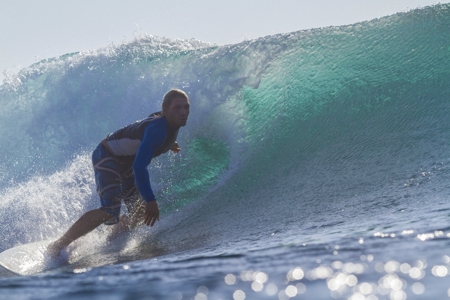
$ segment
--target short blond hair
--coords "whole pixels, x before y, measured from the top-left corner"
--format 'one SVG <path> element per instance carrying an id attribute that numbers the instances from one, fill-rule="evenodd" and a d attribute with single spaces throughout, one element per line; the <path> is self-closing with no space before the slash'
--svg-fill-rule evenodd
<path id="1" fill-rule="evenodd" d="M 188 95 L 183 91 L 179 89 L 172 89 L 166 93 L 163 99 L 162 106 L 162 115 L 166 115 L 165 114 L 170 106 L 171 103 L 173 99 L 178 98 L 182 98 L 187 100 L 190 101 Z"/>

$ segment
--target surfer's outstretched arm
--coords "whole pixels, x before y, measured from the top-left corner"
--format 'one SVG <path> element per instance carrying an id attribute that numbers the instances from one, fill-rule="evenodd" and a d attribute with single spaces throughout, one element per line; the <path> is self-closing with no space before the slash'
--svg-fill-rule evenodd
<path id="1" fill-rule="evenodd" d="M 145 202 L 144 224 L 152 227 L 157 220 L 159 221 L 159 209 L 155 197 L 151 188 L 149 175 L 147 167 L 150 163 L 158 147 L 165 139 L 164 132 L 155 128 L 151 126 L 148 126 L 145 132 L 141 143 L 137 151 L 135 159 L 132 167 L 134 174 L 136 186 Z M 171 146 L 175 151 L 180 150 L 178 144 Z"/>
<path id="2" fill-rule="evenodd" d="M 95 209 L 85 213 L 75 222 L 63 236 L 48 246 L 47 250 L 51 257 L 57 257 L 62 249 L 66 247 L 75 240 L 84 235 L 90 232 L 96 228 L 107 220 L 111 218 L 111 215 L 104 211 L 99 209 Z"/>

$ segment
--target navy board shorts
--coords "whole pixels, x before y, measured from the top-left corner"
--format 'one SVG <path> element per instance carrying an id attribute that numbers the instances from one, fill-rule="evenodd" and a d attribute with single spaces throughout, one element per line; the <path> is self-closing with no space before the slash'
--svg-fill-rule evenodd
<path id="1" fill-rule="evenodd" d="M 100 143 L 92 153 L 92 160 L 94 169 L 97 192 L 100 198 L 101 205 L 100 209 L 111 215 L 111 219 L 107 220 L 104 224 L 111 225 L 118 223 L 119 219 L 122 200 L 123 200 L 128 212 L 132 212 L 137 203 L 143 202 L 135 184 L 132 166 L 122 164 L 107 150 L 105 146 Z"/>

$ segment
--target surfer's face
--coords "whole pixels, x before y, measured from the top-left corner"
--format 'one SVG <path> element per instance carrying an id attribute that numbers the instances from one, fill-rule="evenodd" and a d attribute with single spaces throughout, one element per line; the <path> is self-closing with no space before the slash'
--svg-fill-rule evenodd
<path id="1" fill-rule="evenodd" d="M 188 100 L 184 98 L 180 97 L 176 98 L 174 98 L 171 102 L 166 114 L 165 114 L 168 121 L 171 126 L 176 127 L 181 127 L 186 125 L 187 121 L 190 111 L 190 104 Z"/>

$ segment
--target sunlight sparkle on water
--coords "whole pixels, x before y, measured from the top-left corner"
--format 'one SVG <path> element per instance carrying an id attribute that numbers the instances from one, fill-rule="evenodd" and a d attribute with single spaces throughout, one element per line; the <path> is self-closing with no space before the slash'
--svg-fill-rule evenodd
<path id="1" fill-rule="evenodd" d="M 421 295 L 426 292 L 425 285 L 420 281 L 428 274 L 440 278 L 447 277 L 450 273 L 450 257 L 444 254 L 441 258 L 442 263 L 431 266 L 427 271 L 428 264 L 426 260 L 421 258 L 411 262 L 401 262 L 392 259 L 386 262 L 374 261 L 373 254 L 360 254 L 361 262 L 344 262 L 340 260 L 335 260 L 328 264 L 322 260 L 315 262 L 321 265 L 307 269 L 299 266 L 289 269 L 286 273 L 284 282 L 273 281 L 276 276 L 269 280 L 269 274 L 263 271 L 244 270 L 237 274 L 227 274 L 224 281 L 228 285 L 241 285 L 250 284 L 251 289 L 248 293 L 243 286 L 234 290 L 233 299 L 255 299 L 257 293 L 265 292 L 269 296 L 274 296 L 279 300 L 289 300 L 307 292 L 308 283 L 313 281 L 324 282 L 329 291 L 332 298 L 337 299 L 346 299 L 377 300 L 381 299 L 400 300 L 406 299 L 411 295 Z M 196 300 L 207 299 L 207 289 L 203 292 L 199 288 Z M 366 273 L 379 274 L 377 278 L 368 278 Z M 391 237 L 395 234 L 389 234 L 385 237 Z"/>
<path id="2" fill-rule="evenodd" d="M 439 265 L 437 265 L 432 268 L 432 274 L 437 277 L 445 277 L 448 273 L 448 268 L 445 266 Z"/>
<path id="3" fill-rule="evenodd" d="M 292 285 L 289 285 L 286 289 L 285 291 L 286 295 L 290 297 L 294 297 L 296 296 L 298 292 L 296 287 Z"/>
<path id="4" fill-rule="evenodd" d="M 264 283 L 268 280 L 268 275 L 263 272 L 255 272 L 253 278 L 255 282 L 258 282 L 263 284 Z"/>
<path id="5" fill-rule="evenodd" d="M 244 300 L 246 297 L 245 292 L 244 292 L 241 290 L 236 290 L 233 295 L 233 299 L 236 300 Z"/>
<path id="6" fill-rule="evenodd" d="M 420 282 L 416 282 L 412 284 L 411 289 L 413 293 L 419 295 L 423 294 L 425 290 L 425 286 L 421 283 Z"/>
<path id="7" fill-rule="evenodd" d="M 287 276 L 286 276 L 289 281 L 300 280 L 304 277 L 304 271 L 299 267 L 296 268 L 291 270 L 287 273 Z"/>
<path id="8" fill-rule="evenodd" d="M 400 265 L 400 268 L 399 268 L 402 273 L 407 274 L 408 274 L 411 268 L 411 267 L 408 263 L 404 263 Z"/>
<path id="9" fill-rule="evenodd" d="M 271 296 L 276 294 L 278 290 L 278 287 L 273 283 L 271 283 L 267 285 L 266 289 L 266 293 Z"/>
<path id="10" fill-rule="evenodd" d="M 232 274 L 228 274 L 225 276 L 225 280 L 226 284 L 231 285 L 235 284 L 236 282 L 236 276 L 235 276 Z"/>
<path id="11" fill-rule="evenodd" d="M 251 285 L 252 290 L 256 292 L 258 292 L 262 291 L 264 287 L 263 283 L 256 281 L 254 281 Z"/>

